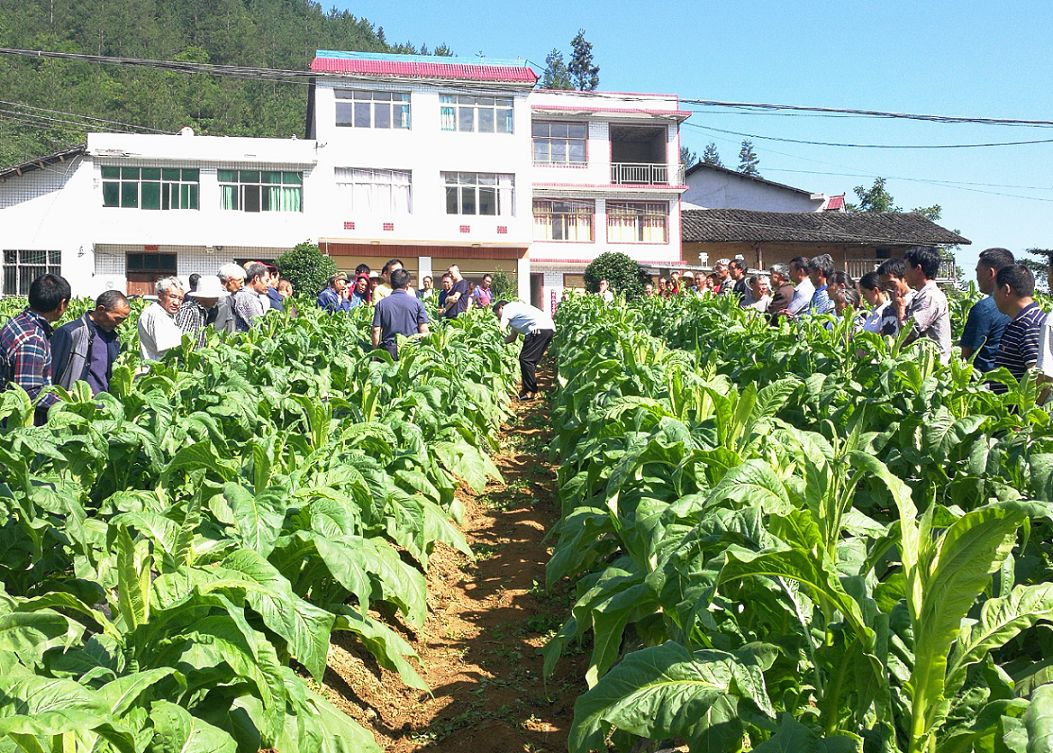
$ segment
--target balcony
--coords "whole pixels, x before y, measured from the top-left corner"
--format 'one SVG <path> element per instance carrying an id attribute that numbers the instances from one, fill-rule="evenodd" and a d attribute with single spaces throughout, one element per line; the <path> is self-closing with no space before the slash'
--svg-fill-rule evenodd
<path id="1" fill-rule="evenodd" d="M 682 166 L 678 166 L 672 170 L 665 163 L 623 162 L 611 162 L 611 183 L 615 185 L 641 185 L 645 186 L 682 185 L 684 178 Z M 674 184 L 671 179 L 675 180 Z"/>

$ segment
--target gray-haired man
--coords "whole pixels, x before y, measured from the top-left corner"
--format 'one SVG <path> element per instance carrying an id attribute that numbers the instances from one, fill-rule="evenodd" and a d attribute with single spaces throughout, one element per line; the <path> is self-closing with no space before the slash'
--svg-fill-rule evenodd
<path id="1" fill-rule="evenodd" d="M 174 316 L 182 303 L 185 294 L 182 282 L 177 277 L 168 277 L 157 281 L 155 288 L 158 300 L 149 305 L 141 314 L 138 324 L 141 355 L 144 360 L 159 360 L 165 352 L 180 345 L 183 333 L 174 322 Z"/>

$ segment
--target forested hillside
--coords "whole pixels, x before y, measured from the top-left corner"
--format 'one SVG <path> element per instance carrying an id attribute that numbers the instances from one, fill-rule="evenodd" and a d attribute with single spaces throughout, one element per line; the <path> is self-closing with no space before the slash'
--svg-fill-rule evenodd
<path id="1" fill-rule="evenodd" d="M 425 45 L 387 43 L 382 27 L 344 11 L 324 11 L 319 3 L 301 0 L 0 0 L 0 47 L 288 69 L 306 69 L 316 49 L 429 53 Z M 175 132 L 186 124 L 206 134 L 273 136 L 303 135 L 307 87 L 304 83 L 258 82 L 143 68 L 15 57 L 0 54 L 0 166 L 10 165 L 80 142 L 88 130 L 133 130 Z M 61 114 L 57 111 L 124 123 L 93 122 Z M 442 44 L 432 54 L 449 53 Z"/>

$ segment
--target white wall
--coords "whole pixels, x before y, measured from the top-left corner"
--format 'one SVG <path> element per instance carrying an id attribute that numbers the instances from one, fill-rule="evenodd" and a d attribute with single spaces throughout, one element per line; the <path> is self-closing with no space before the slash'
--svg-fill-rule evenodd
<path id="1" fill-rule="evenodd" d="M 335 88 L 349 88 L 347 83 L 319 82 L 315 96 L 316 137 L 319 143 L 319 169 L 328 185 L 335 186 L 334 168 L 340 167 L 412 170 L 412 213 L 404 216 L 352 210 L 337 191 L 332 190 L 316 231 L 320 237 L 337 237 L 350 242 L 368 242 L 379 238 L 392 243 L 467 245 L 529 245 L 532 227 L 530 142 L 530 115 L 525 90 L 478 91 L 480 96 L 513 97 L 513 133 L 466 133 L 441 130 L 440 94 L 446 90 L 439 84 L 394 85 L 356 83 L 354 88 L 410 92 L 410 129 L 378 129 L 335 126 Z M 452 171 L 498 173 L 514 175 L 514 207 L 512 216 L 447 215 L 443 173 Z M 385 222 L 395 227 L 386 231 Z M 344 225 L 353 221 L 353 230 Z"/>
<path id="2" fill-rule="evenodd" d="M 821 210 L 825 199 L 811 199 L 809 195 L 752 180 L 748 178 L 700 168 L 686 178 L 688 190 L 682 195 L 685 202 L 707 209 L 727 208 L 777 212 L 812 212 Z"/>

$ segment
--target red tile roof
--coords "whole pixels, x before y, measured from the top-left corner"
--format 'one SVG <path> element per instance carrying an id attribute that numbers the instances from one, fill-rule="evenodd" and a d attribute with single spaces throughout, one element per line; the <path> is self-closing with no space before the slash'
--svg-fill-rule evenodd
<path id="1" fill-rule="evenodd" d="M 406 78 L 432 78 L 475 81 L 534 84 L 538 77 L 531 68 L 520 66 L 502 66 L 454 63 L 414 62 L 399 60 L 387 60 L 315 57 L 311 65 L 311 70 L 319 73 L 357 74 Z"/>

